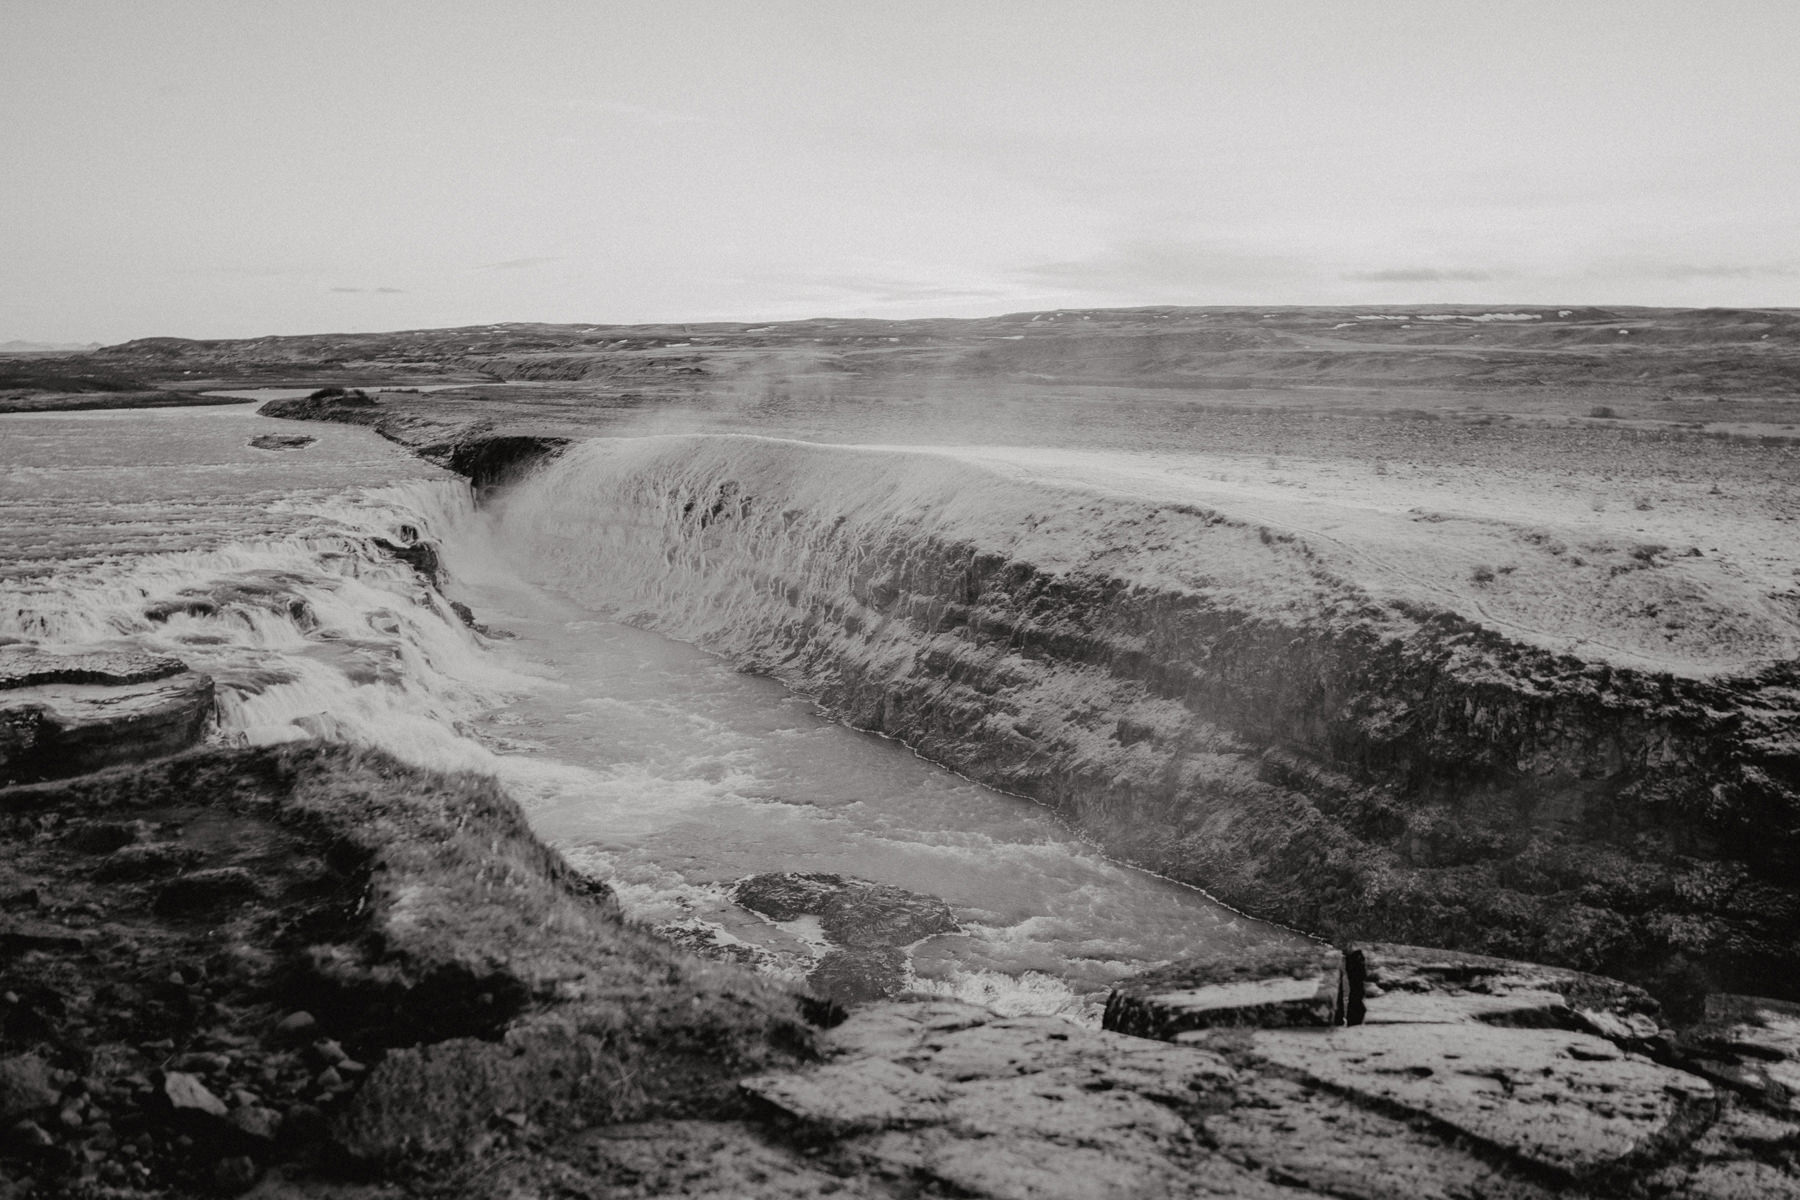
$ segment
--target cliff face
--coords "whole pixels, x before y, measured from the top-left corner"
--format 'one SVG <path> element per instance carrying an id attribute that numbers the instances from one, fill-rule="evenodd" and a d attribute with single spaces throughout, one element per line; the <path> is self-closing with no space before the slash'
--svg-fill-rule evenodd
<path id="1" fill-rule="evenodd" d="M 846 721 L 896 737 L 971 777 L 1046 802 L 1119 856 L 1199 886 L 1251 912 L 1326 933 L 1432 942 L 1600 970 L 1657 983 L 1667 996 L 1706 982 L 1787 995 L 1800 925 L 1793 812 L 1800 803 L 1796 673 L 1790 664 L 1735 678 L 1689 678 L 1597 665 L 1517 644 L 1452 614 L 1377 600 L 1333 573 L 1303 540 L 1190 506 L 1163 505 L 1004 478 L 950 458 L 744 439 L 647 439 L 578 446 L 502 501 L 508 536 L 542 578 L 641 623 L 711 647 L 808 692 Z"/>

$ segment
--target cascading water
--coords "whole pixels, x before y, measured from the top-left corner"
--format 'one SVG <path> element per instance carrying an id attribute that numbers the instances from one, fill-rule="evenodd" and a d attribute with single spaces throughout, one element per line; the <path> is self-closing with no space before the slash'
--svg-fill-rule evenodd
<path id="1" fill-rule="evenodd" d="M 261 428 L 239 410 L 203 410 L 4 420 L 5 483 L 0 505 L 0 638 L 30 641 L 48 650 L 129 649 L 176 656 L 216 681 L 220 737 L 254 744 L 323 735 L 376 744 L 416 761 L 480 767 L 486 758 L 454 730 L 512 680 L 414 567 L 389 552 L 467 518 L 473 503 L 463 481 L 415 462 L 359 431 L 328 429 L 305 459 L 249 449 L 246 439 Z M 356 477 L 399 479 L 384 487 L 344 486 Z"/>
<path id="2" fill-rule="evenodd" d="M 594 443 L 479 511 L 465 483 L 405 456 L 364 430 L 309 424 L 319 442 L 295 453 L 246 449 L 248 435 L 271 428 L 235 409 L 0 419 L 0 640 L 23 639 L 53 650 L 127 647 L 175 655 L 217 680 L 221 739 L 263 742 L 320 735 L 373 744 L 425 766 L 492 772 L 523 802 L 540 835 L 613 884 L 633 915 L 781 974 L 802 975 L 820 948 L 816 922 L 775 924 L 730 904 L 727 886 L 750 872 L 832 870 L 944 897 L 962 927 L 909 948 L 915 984 L 1020 1010 L 1088 1013 L 1113 977 L 1197 948 L 1288 936 L 1216 906 L 1200 894 L 1107 861 L 1034 804 L 993 792 L 918 759 L 901 746 L 833 724 L 774 682 L 737 672 L 734 661 L 772 667 L 768 625 L 803 621 L 786 597 L 843 590 L 847 522 L 867 547 L 952 517 L 1032 529 L 1021 499 L 953 464 L 884 478 L 861 452 L 808 449 L 811 513 L 760 511 L 757 471 L 789 470 L 720 442 Z M 403 553 L 414 540 L 440 544 L 448 592 L 515 638 L 493 641 L 471 630 Z M 750 540 L 708 540 L 703 531 L 723 521 L 756 526 Z M 658 635 L 667 633 L 731 655 L 724 659 Z M 876 654 L 909 655 L 907 645 L 876 643 Z M 738 488 L 717 487 L 722 465 Z"/>

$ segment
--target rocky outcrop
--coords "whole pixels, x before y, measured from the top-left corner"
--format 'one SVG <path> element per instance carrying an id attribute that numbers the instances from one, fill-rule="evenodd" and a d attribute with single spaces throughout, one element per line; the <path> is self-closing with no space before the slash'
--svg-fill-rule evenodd
<path id="1" fill-rule="evenodd" d="M 459 438 L 441 455 L 446 466 L 468 478 L 478 490 L 510 483 L 534 467 L 554 457 L 572 444 L 573 439 L 562 437 L 496 434 L 478 434 Z"/>
<path id="2" fill-rule="evenodd" d="M 939 898 L 833 873 L 777 872 L 751 876 L 737 882 L 729 893 L 735 903 L 779 922 L 805 917 L 818 917 L 822 931 L 832 944 L 808 976 L 808 983 L 818 995 L 843 1003 L 859 1003 L 897 994 L 907 979 L 908 958 L 903 948 L 933 935 L 955 931 L 959 928 L 948 906 Z"/>
<path id="3" fill-rule="evenodd" d="M 998 1019 L 975 1007 L 943 1002 L 875 1006 L 823 1036 L 828 1062 L 818 1069 L 748 1079 L 743 1088 L 794 1144 L 807 1147 L 806 1168 L 848 1176 L 874 1196 L 938 1188 L 978 1197 L 1331 1196 L 1384 1200 L 1397 1194 L 1484 1197 L 1749 1197 L 1800 1195 L 1793 1155 L 1800 1115 L 1716 1085 L 1679 1065 L 1650 1058 L 1625 1039 L 1559 1028 L 1508 1025 L 1449 1009 L 1480 994 L 1448 990 L 1438 1019 L 1316 1028 L 1244 1025 L 1182 1033 L 1173 1044 L 1078 1028 L 1047 1018 Z"/>
<path id="4" fill-rule="evenodd" d="M 75 775 L 109 766 L 176 752 L 197 744 L 211 721 L 214 704 L 213 680 L 170 658 L 126 653 L 51 654 L 23 644 L 0 647 L 0 785 Z"/>
<path id="5" fill-rule="evenodd" d="M 293 419 L 331 420 L 345 423 L 370 424 L 379 418 L 378 401 L 363 390 L 332 386 L 318 389 L 306 396 L 266 401 L 258 411 L 263 415 Z"/>
<path id="6" fill-rule="evenodd" d="M 480 492 L 514 481 L 538 465 L 557 456 L 575 441 L 571 437 L 544 434 L 497 431 L 491 421 L 444 422 L 413 411 L 391 412 L 365 393 L 341 389 L 322 389 L 308 397 L 267 401 L 258 410 L 259 415 L 291 420 L 321 420 L 370 426 L 380 435 L 468 478 Z M 258 442 L 280 442 L 282 447 L 295 446 L 298 435 L 264 435 Z"/>
<path id="7" fill-rule="evenodd" d="M 318 439 L 305 435 L 262 434 L 249 438 L 248 445 L 254 448 L 274 451 L 303 449 L 315 443 Z"/>

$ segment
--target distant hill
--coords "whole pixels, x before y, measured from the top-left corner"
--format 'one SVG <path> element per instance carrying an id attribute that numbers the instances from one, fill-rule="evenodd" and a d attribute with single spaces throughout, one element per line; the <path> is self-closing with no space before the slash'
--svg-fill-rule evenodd
<path id="1" fill-rule="evenodd" d="M 645 392 L 757 388 L 765 379 L 813 375 L 841 394 L 850 386 L 883 388 L 925 380 L 1170 390 L 1337 388 L 1476 393 L 1523 391 L 1566 397 L 1619 390 L 1637 396 L 1793 398 L 1800 395 L 1800 312 L 1775 309 L 1422 305 L 1334 307 L 1062 309 L 985 318 L 888 320 L 824 318 L 770 323 L 717 322 L 632 325 L 515 323 L 377 333 L 330 333 L 231 340 L 138 339 L 83 356 L 84 369 L 217 387 L 233 384 L 376 383 L 396 380 L 567 383 Z"/>
<path id="2" fill-rule="evenodd" d="M 19 340 L 0 341 L 0 354 L 11 354 L 84 352 L 100 348 L 101 344 L 97 342 L 79 343 L 48 343 Z"/>

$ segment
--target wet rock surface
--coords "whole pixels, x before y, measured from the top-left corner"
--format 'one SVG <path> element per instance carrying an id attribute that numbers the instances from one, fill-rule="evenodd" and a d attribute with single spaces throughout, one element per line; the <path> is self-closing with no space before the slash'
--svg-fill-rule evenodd
<path id="1" fill-rule="evenodd" d="M 261 434 L 249 439 L 248 444 L 254 448 L 273 451 L 296 450 L 302 449 L 315 443 L 317 439 L 308 435 Z"/>
<path id="2" fill-rule="evenodd" d="M 856 947 L 906 945 L 935 934 L 953 931 L 958 927 L 948 907 L 941 899 L 893 886 L 831 873 L 782 872 L 752 876 L 735 884 L 730 895 L 736 903 L 781 922 L 803 916 L 819 916 L 824 933 L 838 945 Z"/>
<path id="3" fill-rule="evenodd" d="M 908 959 L 902 948 L 936 934 L 954 932 L 958 926 L 948 906 L 939 898 L 896 887 L 832 873 L 774 872 L 747 877 L 733 886 L 730 895 L 737 904 L 779 922 L 806 917 L 818 917 L 822 931 L 833 944 L 808 976 L 808 983 L 817 994 L 842 1003 L 859 1003 L 897 994 L 906 981 Z"/>

